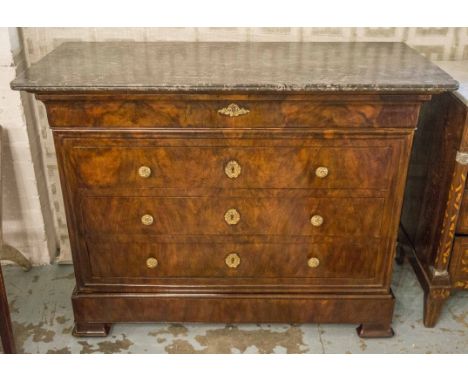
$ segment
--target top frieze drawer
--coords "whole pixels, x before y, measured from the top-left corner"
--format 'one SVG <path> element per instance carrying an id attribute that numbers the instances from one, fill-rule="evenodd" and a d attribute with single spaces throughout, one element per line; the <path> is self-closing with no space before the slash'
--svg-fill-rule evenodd
<path id="1" fill-rule="evenodd" d="M 396 102 L 392 97 L 388 98 L 375 96 L 364 98 L 355 95 L 352 99 L 327 97 L 304 97 L 297 99 L 281 99 L 242 97 L 200 97 L 195 98 L 153 97 L 140 97 L 136 95 L 126 98 L 102 96 L 90 96 L 53 98 L 41 97 L 47 107 L 49 123 L 52 128 L 72 127 L 137 128 L 257 128 L 310 128 L 323 128 L 400 127 L 413 127 L 416 123 L 420 104 Z"/>

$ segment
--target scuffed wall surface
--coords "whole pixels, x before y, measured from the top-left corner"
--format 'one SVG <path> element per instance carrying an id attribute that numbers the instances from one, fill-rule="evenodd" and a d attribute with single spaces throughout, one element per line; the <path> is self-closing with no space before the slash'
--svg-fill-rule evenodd
<path id="1" fill-rule="evenodd" d="M 26 58 L 29 63 L 35 62 L 65 41 L 226 41 L 404 41 L 432 60 L 457 60 L 468 59 L 468 28 L 455 28 L 447 27 L 445 28 L 23 28 L 23 40 Z M 49 187 L 49 196 L 54 216 L 55 226 L 60 242 L 60 260 L 65 261 L 71 260 L 69 244 L 63 205 L 51 132 L 48 127 L 44 106 L 35 101 L 34 108 L 38 118 L 45 170 Z"/>

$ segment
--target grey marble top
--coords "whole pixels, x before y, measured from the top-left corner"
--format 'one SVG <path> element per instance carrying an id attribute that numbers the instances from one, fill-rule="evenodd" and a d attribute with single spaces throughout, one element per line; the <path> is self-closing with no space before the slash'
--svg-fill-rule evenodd
<path id="1" fill-rule="evenodd" d="M 63 44 L 19 75 L 10 85 L 14 89 L 37 92 L 77 91 L 81 92 L 104 91 L 138 91 L 163 92 L 186 91 L 196 92 L 211 91 L 332 91 L 431 92 L 456 89 L 459 85 L 450 76 L 414 50 L 402 43 L 377 43 L 373 42 L 343 43 L 248 42 L 244 43 L 226 42 L 160 42 L 156 43 L 136 42 L 72 42 Z"/>
<path id="2" fill-rule="evenodd" d="M 468 106 L 468 60 L 462 60 L 460 61 L 436 61 L 436 64 L 442 68 L 457 80 L 460 84 L 459 89 L 454 93 Z"/>

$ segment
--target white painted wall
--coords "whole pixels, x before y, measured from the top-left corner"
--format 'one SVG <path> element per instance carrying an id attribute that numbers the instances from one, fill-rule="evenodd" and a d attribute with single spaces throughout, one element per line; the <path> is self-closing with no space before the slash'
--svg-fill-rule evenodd
<path id="1" fill-rule="evenodd" d="M 41 162 L 41 141 L 34 128 L 35 124 L 27 120 L 29 102 L 18 92 L 10 89 L 10 82 L 15 78 L 17 69 L 21 70 L 25 67 L 22 51 L 21 41 L 17 28 L 0 28 L 0 123 L 3 127 L 2 145 L 3 161 L 2 165 L 3 193 L 3 237 L 4 241 L 20 250 L 32 263 L 36 265 L 49 263 L 57 251 L 57 243 L 54 230 L 48 229 L 52 221 L 50 217 L 47 228 L 45 222 L 46 216 L 51 216 L 49 199 L 40 197 L 40 186 L 44 188 L 46 179 Z"/>

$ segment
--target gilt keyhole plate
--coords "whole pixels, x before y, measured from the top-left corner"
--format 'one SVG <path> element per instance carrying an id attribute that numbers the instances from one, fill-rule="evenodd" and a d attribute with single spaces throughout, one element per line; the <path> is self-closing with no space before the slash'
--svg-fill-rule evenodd
<path id="1" fill-rule="evenodd" d="M 240 175 L 241 171 L 241 167 L 237 161 L 235 160 L 230 160 L 226 165 L 224 170 L 226 175 L 231 179 L 237 178 Z"/>
<path id="2" fill-rule="evenodd" d="M 232 253 L 228 254 L 225 260 L 226 265 L 230 268 L 237 268 L 240 264 L 241 260 L 238 254 L 236 253 Z"/>
<path id="3" fill-rule="evenodd" d="M 235 209 L 231 209 L 227 210 L 224 216 L 224 218 L 227 224 L 232 225 L 233 225 L 237 224 L 240 220 L 240 216 L 239 212 Z"/>

